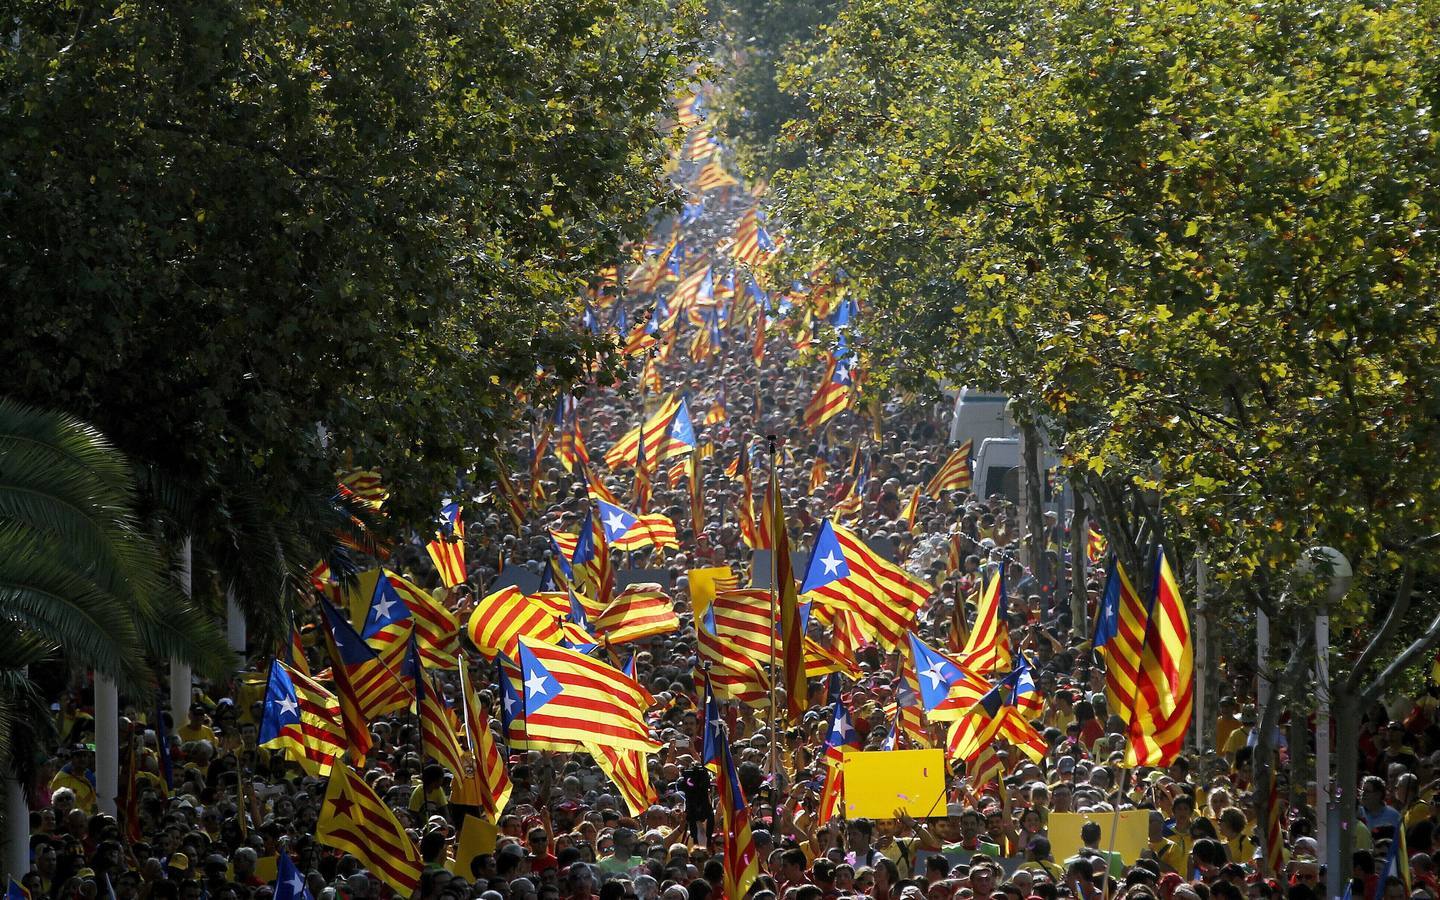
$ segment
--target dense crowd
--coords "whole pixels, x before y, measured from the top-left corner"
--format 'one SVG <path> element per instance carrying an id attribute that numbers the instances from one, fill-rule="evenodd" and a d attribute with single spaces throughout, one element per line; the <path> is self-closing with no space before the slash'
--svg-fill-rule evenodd
<path id="1" fill-rule="evenodd" d="M 680 532 L 680 550 L 615 562 L 664 571 L 681 628 L 636 644 L 637 676 L 656 699 L 648 716 L 659 750 L 647 759 L 656 804 L 634 814 L 587 754 L 534 751 L 507 754 L 514 791 L 491 852 L 456 860 L 462 810 L 449 805 L 447 770 L 422 756 L 417 719 L 402 712 L 375 722 L 363 776 L 412 834 L 426 865 L 418 893 L 421 900 L 708 900 L 723 893 L 713 793 L 696 789 L 702 737 L 695 674 L 699 664 L 687 577 L 691 568 L 726 565 L 746 584 L 750 557 L 737 520 L 742 484 L 724 465 L 775 434 L 777 466 L 794 547 L 809 548 L 823 519 L 853 486 L 846 469 L 858 441 L 869 460 L 861 505 L 850 525 L 877 550 L 935 585 L 914 629 L 933 646 L 945 647 L 955 605 L 974 595 L 985 566 L 1006 567 L 1012 648 L 1030 658 L 1044 703 L 1035 721 L 1049 749 L 1041 763 L 1003 750 L 1004 779 L 979 790 L 959 764 L 950 774 L 945 805 L 930 816 L 818 820 L 832 684 L 815 678 L 803 724 L 780 733 L 782 772 L 772 776 L 765 711 L 726 703 L 732 751 L 751 811 L 763 874 L 750 890 L 754 900 L 825 900 L 862 895 L 880 900 L 1090 900 L 1117 895 L 1148 900 L 1312 899 L 1325 890 L 1316 850 L 1314 800 L 1301 785 L 1284 785 L 1284 868 L 1265 872 L 1251 768 L 1257 717 L 1244 672 L 1228 678 L 1207 752 L 1183 755 L 1166 769 L 1123 770 L 1124 726 L 1105 698 L 1103 662 L 1071 628 L 1070 585 L 1069 521 L 1049 512 L 1046 534 L 1032 541 L 1011 499 L 960 491 L 922 499 L 913 529 L 903 518 L 908 499 L 948 457 L 948 404 L 851 409 L 816 434 L 799 422 L 818 380 L 815 367 L 796 365 L 790 334 L 774 326 L 762 364 L 755 366 L 747 334 L 736 329 L 711 356 L 696 361 L 679 348 L 659 367 L 667 390 L 687 393 L 702 438 L 715 448 L 704 469 L 705 528 L 693 531 L 686 484 L 657 477 L 652 510 L 669 515 Z M 315 840 L 324 779 L 305 775 L 279 752 L 257 748 L 268 648 L 254 648 L 256 664 L 227 684 L 196 684 L 190 708 L 161 712 L 132 705 L 122 711 L 123 764 L 134 759 L 138 822 L 102 815 L 94 786 L 94 723 L 88 686 L 76 681 L 54 707 L 60 745 L 43 764 L 30 824 L 30 870 L 18 880 L 34 900 L 199 900 L 290 900 L 302 895 L 277 879 L 281 854 L 289 857 L 316 900 L 364 900 L 393 893 L 354 858 Z M 1365 714 L 1361 793 L 1364 823 L 1347 876 L 1367 899 L 1402 900 L 1405 883 L 1379 875 L 1391 843 L 1406 834 L 1414 896 L 1440 900 L 1431 850 L 1435 843 L 1434 778 L 1440 767 L 1440 729 L 1434 696 L 1396 699 Z M 503 566 L 539 573 L 552 549 L 548 530 L 576 531 L 587 513 L 586 483 L 550 458 L 539 468 L 545 496 L 519 534 L 495 504 L 467 504 L 468 585 L 442 594 L 463 619 Z M 842 680 L 839 694 L 866 750 L 884 747 L 892 724 L 883 711 L 902 691 L 899 654 L 868 643 L 855 654 L 859 678 Z M 1148 810 L 1149 841 L 1134 859 L 1112 851 L 1095 823 L 1068 838 L 1081 848 L 1057 859 L 1048 824 L 1056 813 L 1088 813 L 1102 823 L 1117 809 Z M 594 457 L 639 421 L 640 397 L 602 390 L 580 400 L 579 414 Z M 718 201 L 689 231 L 692 243 L 714 246 L 747 200 L 738 194 Z M 389 563 L 422 584 L 436 583 L 423 551 L 406 546 Z M 1026 541 L 1050 558 L 1046 584 L 1019 562 Z M 474 654 L 473 675 L 490 705 L 497 701 L 491 667 Z M 328 666 L 311 621 L 305 639 L 314 670 Z M 698 421 L 724 392 L 725 419 L 702 426 Z M 1101 595 L 1101 570 L 1088 572 L 1090 615 Z M 604 475 L 618 497 L 630 496 L 628 473 Z M 826 457 L 830 476 L 811 490 L 815 458 Z M 926 742 L 945 747 L 944 725 L 932 723 Z M 963 553 L 953 570 L 949 547 L 957 533 Z M 524 460 L 532 439 L 521 435 L 512 449 Z M 444 690 L 455 701 L 457 680 L 443 672 Z M 816 618 L 812 634 L 826 641 L 825 626 Z"/>

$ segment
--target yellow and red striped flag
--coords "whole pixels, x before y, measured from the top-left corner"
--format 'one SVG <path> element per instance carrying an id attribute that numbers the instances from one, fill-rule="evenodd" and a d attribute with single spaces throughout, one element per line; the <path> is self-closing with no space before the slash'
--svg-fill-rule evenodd
<path id="1" fill-rule="evenodd" d="M 284 655 L 289 666 L 296 671 L 308 677 L 312 674 L 306 654 L 301 633 L 292 620 L 292 626 Z"/>
<path id="2" fill-rule="evenodd" d="M 823 380 L 804 411 L 803 420 L 806 427 L 812 430 L 817 429 L 840 413 L 851 407 L 854 393 L 850 354 L 841 335 L 839 347 L 830 357 Z"/>
<path id="3" fill-rule="evenodd" d="M 365 868 L 402 896 L 408 897 L 417 890 L 423 865 L 418 849 L 394 815 L 366 782 L 345 765 L 338 765 L 332 770 L 316 827 L 315 838 L 322 844 L 348 852 L 357 858 Z"/>
<path id="4" fill-rule="evenodd" d="M 774 587 L 776 592 L 783 657 L 781 661 L 782 683 L 786 691 L 787 711 L 792 726 L 799 724 L 805 713 L 808 695 L 804 641 L 805 624 L 802 618 L 791 561 L 788 528 L 776 470 L 772 464 L 767 490 L 768 508 L 768 543 L 772 551 Z"/>
<path id="5" fill-rule="evenodd" d="M 517 492 L 510 478 L 506 464 L 497 455 L 496 460 L 497 493 L 501 505 L 510 518 L 517 533 L 523 530 L 525 516 L 527 511 L 527 507 L 524 501 Z"/>
<path id="6" fill-rule="evenodd" d="M 711 156 L 707 162 L 702 166 L 695 180 L 695 188 L 703 193 L 719 189 L 738 185 L 739 181 L 729 174 L 716 156 Z"/>
<path id="7" fill-rule="evenodd" d="M 973 439 L 967 439 L 955 449 L 937 471 L 925 488 L 925 493 L 933 498 L 940 498 L 944 493 L 955 490 L 969 490 L 972 485 L 972 475 L 971 458 L 973 451 Z"/>
<path id="8" fill-rule="evenodd" d="M 355 469 L 341 474 L 338 479 L 338 485 L 341 493 L 347 495 L 364 507 L 377 511 L 381 510 L 389 495 L 383 483 L 381 473 L 375 470 Z"/>
<path id="9" fill-rule="evenodd" d="M 396 573 L 382 569 L 389 597 L 401 601 L 411 614 L 414 635 L 421 663 L 427 668 L 440 669 L 454 669 L 455 655 L 459 650 L 459 621 L 456 615 L 431 594 Z M 362 586 L 368 577 L 367 572 L 361 579 Z M 374 644 L 376 638 L 366 638 Z"/>
<path id="10" fill-rule="evenodd" d="M 630 585 L 623 589 L 593 622 L 596 633 L 609 645 L 615 645 L 678 631 L 680 624 L 671 599 L 658 584 L 642 583 Z"/>
<path id="11" fill-rule="evenodd" d="M 1003 569 L 1001 565 L 985 583 L 980 596 L 975 622 L 961 656 L 961 663 L 966 668 L 983 676 L 1010 669 L 1011 664 L 1008 624 L 1008 602 Z"/>
<path id="12" fill-rule="evenodd" d="M 587 467 L 586 471 L 587 487 L 587 492 L 591 499 L 600 499 L 612 504 L 618 505 L 619 501 L 615 495 L 595 472 Z"/>
<path id="13" fill-rule="evenodd" d="M 610 558 L 610 547 L 606 537 L 606 530 L 598 514 L 599 506 L 598 502 L 592 504 L 582 525 L 570 558 L 575 585 L 603 609 L 613 597 L 614 581 Z"/>
<path id="14" fill-rule="evenodd" d="M 422 754 L 447 768 L 458 779 L 466 772 L 461 749 L 452 718 L 452 714 L 445 704 L 443 697 L 427 672 L 421 670 L 416 677 L 416 713 L 420 723 Z"/>
<path id="15" fill-rule="evenodd" d="M 575 651 L 522 637 L 519 646 L 520 681 L 523 687 L 523 712 L 525 740 L 529 749 L 573 750 L 591 741 L 616 748 L 652 752 L 659 748 L 650 737 L 645 717 L 648 693 L 641 685 L 612 666 Z"/>
<path id="16" fill-rule="evenodd" d="M 483 816 L 496 823 L 508 804 L 513 788 L 507 767 L 507 762 L 490 730 L 490 717 L 487 710 L 475 696 L 467 666 L 462 659 L 459 663 L 463 729 L 467 747 L 464 778 L 457 774 L 451 796 L 451 803 L 480 807 Z"/>
<path id="17" fill-rule="evenodd" d="M 642 432 L 644 436 L 645 450 L 644 458 L 658 462 L 690 452 L 691 445 L 682 445 L 678 452 L 670 446 L 669 433 L 671 424 L 680 407 L 680 398 L 672 393 L 664 399 L 656 410 L 639 426 L 634 427 L 619 439 L 604 455 L 605 464 L 613 470 L 625 467 L 635 467 L 640 458 L 639 449 Z"/>
<path id="18" fill-rule="evenodd" d="M 1149 613 L 1118 560 L 1112 556 L 1109 564 L 1105 591 L 1098 605 L 1093 642 L 1094 649 L 1105 662 L 1107 708 L 1128 724 L 1132 714 L 1139 675 L 1142 646 L 1147 628 Z"/>
<path id="19" fill-rule="evenodd" d="M 1087 522 L 1087 540 L 1086 551 L 1087 561 L 1092 565 L 1098 564 L 1105 556 L 1108 551 L 1108 542 L 1102 534 Z"/>
<path id="20" fill-rule="evenodd" d="M 718 149 L 718 145 L 713 138 L 710 127 L 704 124 L 698 124 L 687 137 L 683 150 L 683 159 L 690 161 L 699 161 L 711 158 Z"/>
<path id="21" fill-rule="evenodd" d="M 342 714 L 342 719 L 350 749 L 362 758 L 367 754 L 372 744 L 368 723 L 377 716 L 410 707 L 411 701 L 410 692 L 396 672 L 392 670 L 355 630 L 343 613 L 326 603 L 320 605 L 329 627 L 327 636 L 332 658 L 332 671 Z"/>
<path id="22" fill-rule="evenodd" d="M 633 815 L 640 816 L 658 801 L 658 794 L 651 784 L 647 764 L 647 754 L 638 750 L 616 748 L 591 742 L 585 745 L 585 749 L 618 790 Z"/>
<path id="23" fill-rule="evenodd" d="M 811 468 L 807 493 L 812 495 L 818 490 L 825 485 L 828 479 L 828 471 L 829 465 L 823 454 L 817 454 Z"/>
<path id="24" fill-rule="evenodd" d="M 750 448 L 746 445 L 741 446 L 737 460 L 737 472 L 742 484 L 742 490 L 739 508 L 737 512 L 739 530 L 743 541 L 748 547 L 755 548 L 760 545 L 762 538 L 757 526 L 754 505 L 754 494 Z"/>
<path id="25" fill-rule="evenodd" d="M 732 258 L 737 262 L 746 264 L 753 268 L 761 266 L 777 248 L 760 219 L 758 206 L 752 206 L 742 215 L 736 230 L 731 250 Z"/>
<path id="26" fill-rule="evenodd" d="M 754 336 L 751 348 L 751 357 L 756 369 L 761 366 L 764 358 L 767 335 L 767 318 L 763 310 L 758 313 L 756 320 Z"/>
<path id="27" fill-rule="evenodd" d="M 590 460 L 578 417 L 574 417 L 561 431 L 556 451 L 557 458 L 568 473 L 574 473 L 578 467 L 582 469 L 588 467 Z"/>
<path id="28" fill-rule="evenodd" d="M 873 551 L 853 532 L 826 520 L 818 533 L 801 590 L 823 605 L 852 612 L 866 633 L 887 649 L 899 648 L 914 625 L 918 612 L 932 592 L 931 586 Z"/>
<path id="29" fill-rule="evenodd" d="M 901 516 L 907 525 L 907 530 L 914 532 L 919 510 L 921 490 L 921 486 L 916 484 Z"/>
<path id="30" fill-rule="evenodd" d="M 552 611 L 523 594 L 517 587 L 511 586 L 491 594 L 479 602 L 468 620 L 467 631 L 472 643 L 489 659 L 500 652 L 513 659 L 518 652 L 520 638 L 524 636 L 555 643 L 562 635 Z"/>
<path id="31" fill-rule="evenodd" d="M 755 657 L 753 648 L 743 648 L 723 634 L 719 634 L 702 624 L 697 629 L 696 636 L 700 659 L 710 665 L 710 679 L 716 691 L 723 697 L 750 705 L 768 705 L 770 682 L 767 672 L 768 646 L 763 656 Z"/>
<path id="32" fill-rule="evenodd" d="M 1179 588 L 1162 547 L 1157 547 L 1154 596 L 1143 642 L 1133 713 L 1129 726 L 1125 766 L 1169 766 L 1179 754 L 1192 717 L 1193 699 L 1193 655 L 1188 618 Z"/>
<path id="33" fill-rule="evenodd" d="M 714 425 L 725 421 L 728 416 L 726 398 L 726 390 L 723 382 L 716 394 L 711 406 L 702 420 L 702 425 Z"/>
<path id="34" fill-rule="evenodd" d="M 427 550 L 439 574 L 442 584 L 446 587 L 454 587 L 464 582 L 467 576 L 464 541 L 465 533 L 461 506 L 454 502 L 446 502 L 441 509 L 439 519 L 440 526 L 436 533 L 436 538 L 427 544 Z"/>
<path id="35" fill-rule="evenodd" d="M 258 747 L 283 750 L 288 758 L 310 775 L 328 775 L 335 759 L 344 755 L 347 741 L 338 698 L 323 686 L 306 675 L 277 660 L 272 663 L 257 741 Z"/>
<path id="36" fill-rule="evenodd" d="M 710 686 L 710 679 L 706 677 L 704 695 L 704 730 L 702 762 L 714 766 L 717 772 L 716 793 L 721 815 L 721 846 L 723 867 L 723 884 L 726 900 L 742 900 L 760 875 L 760 861 L 753 837 L 748 806 L 731 755 L 729 739 L 719 715 L 719 709 Z"/>

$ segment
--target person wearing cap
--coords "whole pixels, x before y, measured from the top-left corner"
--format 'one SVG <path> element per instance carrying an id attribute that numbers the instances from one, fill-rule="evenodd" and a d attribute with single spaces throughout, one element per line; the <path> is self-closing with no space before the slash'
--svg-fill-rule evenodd
<path id="1" fill-rule="evenodd" d="M 1064 869 L 1054 861 L 1050 841 L 1045 837 L 1035 837 L 1030 839 L 1024 850 L 1024 860 L 1018 868 L 1018 870 L 1043 872 L 1058 884 L 1063 877 Z"/>
<path id="2" fill-rule="evenodd" d="M 176 733 L 182 742 L 187 742 L 201 740 L 209 741 L 212 745 L 218 745 L 218 740 L 215 732 L 211 727 L 206 716 L 206 708 L 204 704 L 198 702 L 190 704 L 187 721 L 177 728 Z"/>

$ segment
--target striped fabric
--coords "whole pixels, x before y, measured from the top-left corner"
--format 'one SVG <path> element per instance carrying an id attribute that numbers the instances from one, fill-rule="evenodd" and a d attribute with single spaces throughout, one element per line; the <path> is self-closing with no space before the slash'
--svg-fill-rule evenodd
<path id="1" fill-rule="evenodd" d="M 453 784 L 451 798 L 452 803 L 479 807 L 483 815 L 492 822 L 497 822 L 507 805 L 514 786 L 509 777 L 506 759 L 490 730 L 490 716 L 475 695 L 467 665 L 460 664 L 460 689 L 462 708 L 462 727 L 467 748 L 463 761 L 465 767 L 463 777 L 458 774 Z"/>
<path id="2" fill-rule="evenodd" d="M 347 743 L 339 702 L 335 694 L 303 673 L 277 660 L 272 663 L 263 716 L 257 740 L 260 747 L 283 750 L 287 758 L 299 765 L 307 774 L 324 776 L 329 774 L 335 759 L 344 754 Z"/>
<path id="3" fill-rule="evenodd" d="M 926 486 L 925 493 L 933 498 L 940 498 L 944 493 L 955 490 L 969 490 L 972 485 L 971 457 L 973 453 L 973 439 L 967 439 L 952 452 Z"/>
<path id="4" fill-rule="evenodd" d="M 357 501 L 363 506 L 376 511 L 380 510 L 390 495 L 383 483 L 381 474 L 376 470 L 355 469 L 338 475 L 338 486 L 341 492 Z"/>
<path id="5" fill-rule="evenodd" d="M 687 161 L 700 161 L 710 159 L 719 148 L 712 135 L 710 127 L 704 124 L 698 124 L 689 134 L 683 148 L 683 158 Z"/>
<path id="6" fill-rule="evenodd" d="M 573 418 L 561 431 L 556 450 L 556 457 L 567 472 L 574 473 L 578 468 L 582 469 L 590 465 L 590 457 L 583 437 L 583 433 L 578 418 Z"/>
<path id="7" fill-rule="evenodd" d="M 637 521 L 624 535 L 611 542 L 611 547 L 616 550 L 628 552 L 650 546 L 661 548 L 679 549 L 678 536 L 674 522 L 666 515 L 659 513 L 649 513 L 637 516 Z"/>
<path id="8" fill-rule="evenodd" d="M 658 801 L 658 792 L 651 786 L 645 752 L 631 749 L 624 750 L 595 743 L 586 743 L 585 749 L 618 790 L 632 814 L 638 817 Z"/>
<path id="9" fill-rule="evenodd" d="M 717 157 L 713 156 L 701 168 L 694 183 L 695 188 L 703 193 L 722 188 L 736 186 L 740 183 L 724 168 Z"/>
<path id="10" fill-rule="evenodd" d="M 501 460 L 496 458 L 496 481 L 498 501 L 511 520 L 513 525 L 517 532 L 523 530 L 525 516 L 527 511 L 527 506 L 516 490 L 510 477 L 507 465 Z"/>
<path id="11" fill-rule="evenodd" d="M 416 679 L 416 711 L 420 723 L 422 754 L 447 768 L 457 778 L 461 777 L 466 771 L 458 738 L 443 698 L 429 673 L 422 671 Z"/>
<path id="12" fill-rule="evenodd" d="M 840 546 L 849 575 L 821 586 L 811 592 L 814 601 L 853 613 L 866 634 L 887 649 L 896 649 L 902 646 L 907 632 L 914 628 L 917 614 L 932 591 L 931 586 L 875 553 L 856 534 L 841 526 L 829 523 Z"/>
<path id="13" fill-rule="evenodd" d="M 767 336 L 767 318 L 762 310 L 756 317 L 755 330 L 751 350 L 751 357 L 754 364 L 758 369 L 762 364 L 764 356 Z"/>
<path id="14" fill-rule="evenodd" d="M 350 748 L 363 757 L 372 744 L 367 724 L 382 714 L 407 708 L 411 705 L 411 694 L 400 678 L 363 639 L 341 612 L 328 604 L 321 604 L 329 628 L 328 636 L 333 664 L 332 670 Z"/>
<path id="15" fill-rule="evenodd" d="M 316 838 L 320 843 L 352 854 L 374 875 L 402 896 L 408 897 L 417 890 L 423 865 L 417 848 L 395 816 L 368 784 L 347 766 L 341 765 L 332 770 L 316 829 Z"/>
<path id="16" fill-rule="evenodd" d="M 1095 650 L 1105 662 L 1107 708 L 1128 724 L 1132 714 L 1139 675 L 1141 651 L 1148 622 L 1149 613 L 1117 558 L 1113 557 L 1109 560 L 1106 587 L 1098 606 L 1093 644 Z"/>
<path id="17" fill-rule="evenodd" d="M 1178 586 L 1163 549 L 1157 548 L 1154 597 L 1143 643 L 1133 713 L 1129 726 L 1126 765 L 1169 766 L 1179 754 L 1192 717 L 1193 699 L 1193 659 L 1188 618 Z"/>
<path id="18" fill-rule="evenodd" d="M 454 587 L 464 582 L 466 577 L 465 555 L 463 538 L 449 539 L 438 537 L 427 543 L 426 548 L 429 556 L 435 566 L 442 584 L 446 587 Z"/>
<path id="19" fill-rule="evenodd" d="M 670 425 L 680 406 L 680 399 L 672 393 L 664 399 L 656 410 L 644 421 L 643 425 L 633 428 L 620 438 L 604 455 L 604 461 L 611 470 L 635 466 L 639 458 L 640 437 L 643 429 L 645 447 L 645 459 L 658 462 L 689 452 L 690 446 L 683 446 L 675 453 L 668 443 Z"/>
<path id="20" fill-rule="evenodd" d="M 803 412 L 803 421 L 806 427 L 812 430 L 817 429 L 852 405 L 853 393 L 848 362 L 845 358 L 832 354 L 827 365 L 826 373 L 815 393 Z"/>
<path id="21" fill-rule="evenodd" d="M 697 645 L 702 662 L 710 665 L 710 680 L 718 696 L 754 706 L 768 705 L 770 681 L 764 664 L 738 648 L 728 639 L 700 627 L 697 631 Z"/>
<path id="22" fill-rule="evenodd" d="M 611 646 L 678 631 L 680 624 L 671 599 L 657 584 L 642 583 L 626 586 L 593 621 L 595 631 Z"/>
<path id="23" fill-rule="evenodd" d="M 523 594 L 518 588 L 511 586 L 486 596 L 477 605 L 467 622 L 467 632 L 474 646 L 488 658 L 494 658 L 498 652 L 512 658 L 517 655 L 521 636 L 528 637 L 543 641 L 556 642 L 562 637 L 555 612 Z"/>
<path id="24" fill-rule="evenodd" d="M 385 576 L 394 591 L 410 610 L 414 624 L 414 633 L 421 664 L 427 668 L 453 670 L 456 666 L 456 658 L 460 648 L 459 640 L 460 626 L 458 617 L 431 594 L 397 574 L 386 570 Z"/>
<path id="25" fill-rule="evenodd" d="M 642 686 L 612 666 L 583 654 L 528 638 L 519 639 L 520 680 L 523 691 L 523 726 L 528 749 L 574 750 L 591 741 L 616 748 L 652 752 L 658 747 L 650 737 L 644 715 L 648 695 Z"/>
<path id="26" fill-rule="evenodd" d="M 988 676 L 996 672 L 1008 670 L 1011 665 L 1008 626 L 1008 603 L 1003 568 L 998 568 L 986 583 L 981 593 L 974 626 L 970 630 L 965 648 L 961 655 L 961 662 L 967 668 L 977 673 Z"/>

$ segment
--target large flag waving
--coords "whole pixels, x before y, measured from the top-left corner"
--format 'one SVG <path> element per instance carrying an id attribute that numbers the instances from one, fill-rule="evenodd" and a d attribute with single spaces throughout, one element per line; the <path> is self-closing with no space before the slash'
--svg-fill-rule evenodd
<path id="1" fill-rule="evenodd" d="M 683 400 L 672 394 L 664 399 L 658 408 L 644 422 L 642 426 L 637 426 L 625 434 L 604 455 L 605 464 L 611 469 L 636 466 L 640 459 L 639 447 L 643 433 L 645 443 L 644 458 L 654 464 L 688 453 L 694 444 L 693 429 L 687 407 L 685 420 L 690 426 L 690 442 L 686 444 L 672 436 L 672 424 L 682 406 Z M 681 438 L 686 433 L 682 425 Z"/>
<path id="2" fill-rule="evenodd" d="M 889 650 L 901 647 L 909 631 L 913 630 L 918 612 L 932 592 L 930 585 L 880 556 L 851 531 L 826 520 L 817 535 L 800 591 L 827 607 L 852 612 L 866 633 Z"/>
<path id="3" fill-rule="evenodd" d="M 853 383 L 851 354 L 842 335 L 829 363 L 825 377 L 804 412 L 803 419 L 805 427 L 815 430 L 852 405 Z"/>
<path id="4" fill-rule="evenodd" d="M 632 584 L 623 589 L 595 620 L 593 629 L 608 644 L 613 645 L 630 642 L 679 630 L 680 624 L 671 599 L 657 584 Z"/>
<path id="5" fill-rule="evenodd" d="M 777 597 L 782 655 L 779 678 L 786 691 L 786 707 L 791 725 L 799 725 L 807 706 L 807 685 L 804 641 L 805 622 L 801 612 L 791 565 L 788 529 L 776 469 L 772 464 L 767 494 L 769 513 L 765 522 L 769 532 L 765 542 L 770 549 L 774 568 L 772 575 Z"/>
<path id="6" fill-rule="evenodd" d="M 1008 626 L 1008 600 L 1002 563 L 986 583 L 981 592 L 974 626 L 970 631 L 961 660 L 966 667 L 980 674 L 987 675 L 1008 669 L 1011 663 Z"/>
<path id="7" fill-rule="evenodd" d="M 454 587 L 464 582 L 467 577 L 464 548 L 464 527 L 461 508 L 458 503 L 448 502 L 442 506 L 440 514 L 440 525 L 435 538 L 427 544 L 427 550 L 445 587 Z"/>
<path id="8" fill-rule="evenodd" d="M 1140 665 L 1141 649 L 1147 627 L 1149 613 L 1118 560 L 1112 556 L 1109 562 L 1106 586 L 1097 611 L 1093 647 L 1104 659 L 1106 675 L 1105 691 L 1108 709 L 1128 724 L 1132 716 Z"/>
<path id="9" fill-rule="evenodd" d="M 1133 714 L 1130 721 L 1125 766 L 1169 766 L 1179 754 L 1192 716 L 1193 700 L 1193 656 L 1188 619 L 1179 588 L 1162 547 L 1156 551 L 1154 590 L 1143 646 Z"/>
<path id="10" fill-rule="evenodd" d="M 353 854 L 365 867 L 404 898 L 412 895 L 418 887 L 423 864 L 416 846 L 394 815 L 364 780 L 353 773 L 348 766 L 339 765 L 332 772 L 320 812 L 315 835 L 318 842 Z"/>
<path id="11" fill-rule="evenodd" d="M 970 489 L 972 485 L 971 457 L 973 452 L 973 439 L 967 439 L 953 451 L 932 478 L 924 490 L 927 495 L 936 498 L 949 491 Z"/>
<path id="12" fill-rule="evenodd" d="M 716 791 L 722 819 L 721 836 L 722 863 L 724 867 L 723 882 L 726 900 L 742 900 L 760 874 L 760 863 L 753 837 L 748 806 L 735 768 L 728 741 L 707 676 L 704 693 L 705 713 L 703 762 L 714 764 L 718 772 Z"/>
<path id="13" fill-rule="evenodd" d="M 618 748 L 650 752 L 656 749 L 644 717 L 648 694 L 642 686 L 610 665 L 577 652 L 522 637 L 519 648 L 520 681 L 523 685 L 523 718 L 528 749 L 574 750 L 591 741 Z"/>
<path id="14" fill-rule="evenodd" d="M 284 749 L 286 756 L 311 775 L 328 775 L 335 759 L 343 755 L 346 745 L 345 731 L 340 719 L 340 704 L 335 695 L 307 676 L 275 660 L 271 666 L 262 719 L 257 740 L 259 748 Z"/>
<path id="15" fill-rule="evenodd" d="M 663 514 L 657 513 L 638 515 L 602 499 L 595 498 L 594 502 L 598 510 L 598 515 L 607 545 L 617 550 L 630 551 L 653 545 L 657 547 L 679 549 L 678 537 L 673 521 Z"/>

